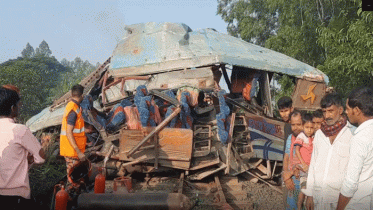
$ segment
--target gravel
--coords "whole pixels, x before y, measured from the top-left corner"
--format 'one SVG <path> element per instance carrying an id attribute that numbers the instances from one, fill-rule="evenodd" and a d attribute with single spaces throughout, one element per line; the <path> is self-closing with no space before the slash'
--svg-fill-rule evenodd
<path id="1" fill-rule="evenodd" d="M 243 190 L 245 190 L 248 194 L 249 200 L 251 204 L 252 202 L 252 209 L 262 210 L 275 209 L 284 209 L 283 199 L 283 195 L 269 187 L 269 186 L 263 183 L 253 183 L 249 181 L 242 181 L 243 186 Z"/>

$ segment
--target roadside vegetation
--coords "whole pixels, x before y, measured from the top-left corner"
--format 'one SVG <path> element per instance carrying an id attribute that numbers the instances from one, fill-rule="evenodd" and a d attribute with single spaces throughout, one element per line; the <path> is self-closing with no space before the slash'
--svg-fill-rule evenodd
<path id="1" fill-rule="evenodd" d="M 51 134 L 47 137 L 43 136 L 44 140 L 48 138 L 48 144 L 43 144 L 46 154 L 46 159 L 44 164 L 40 165 L 36 165 L 32 167 L 29 171 L 30 185 L 33 198 L 40 206 L 46 209 L 49 209 L 53 195 L 53 187 L 61 181 L 66 181 L 66 166 L 65 162 L 63 158 L 57 155 L 59 151 L 59 143 L 58 145 L 59 135 L 57 134 Z M 37 133 L 37 137 L 42 138 L 41 134 Z"/>
<path id="2" fill-rule="evenodd" d="M 20 123 L 24 123 L 32 116 L 40 112 L 46 107 L 51 105 L 54 100 L 60 97 L 68 91 L 75 84 L 81 81 L 81 79 L 93 71 L 96 67 L 87 61 L 83 61 L 78 57 L 71 61 L 63 58 L 60 62 L 53 56 L 46 41 L 42 41 L 36 51 L 28 42 L 20 57 L 12 59 L 0 64 L 0 85 L 9 84 L 13 84 L 19 87 L 21 91 L 21 111 L 18 120 Z M 62 180 L 65 180 L 66 170 L 66 166 L 65 161 L 58 156 L 58 150 L 59 133 L 50 133 L 46 135 L 37 132 L 36 136 L 39 140 L 46 151 L 46 159 L 44 165 L 36 165 L 31 168 L 29 172 L 30 178 L 30 185 L 33 198 L 46 209 L 49 209 L 50 204 L 53 194 L 53 186 Z"/>
<path id="3" fill-rule="evenodd" d="M 350 92 L 354 88 L 364 85 L 370 85 L 373 78 L 373 12 L 362 11 L 362 0 L 317 0 L 313 1 L 301 0 L 218 0 L 218 8 L 217 12 L 228 25 L 227 32 L 244 40 L 276 51 L 287 55 L 319 69 L 329 76 L 331 86 L 344 95 Z M 282 87 L 276 91 L 275 96 L 290 95 L 289 82 L 287 78 L 278 80 Z"/>
<path id="4" fill-rule="evenodd" d="M 28 42 L 22 52 L 20 58 L 12 59 L 0 64 L 0 85 L 9 84 L 13 84 L 20 88 L 22 105 L 19 121 L 24 123 L 32 116 L 38 113 L 44 108 L 52 104 L 53 100 L 57 99 L 70 89 L 73 85 L 79 82 L 85 76 L 94 70 L 96 66 L 91 64 L 87 61 L 83 61 L 79 56 L 72 61 L 63 58 L 60 62 L 53 56 L 46 41 L 43 40 L 35 51 Z"/>

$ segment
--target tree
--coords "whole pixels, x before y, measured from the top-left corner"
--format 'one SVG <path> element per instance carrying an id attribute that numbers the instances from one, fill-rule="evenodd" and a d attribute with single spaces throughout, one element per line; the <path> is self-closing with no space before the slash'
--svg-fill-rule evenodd
<path id="1" fill-rule="evenodd" d="M 355 0 L 317 0 L 313 1 L 303 0 L 252 0 L 248 1 L 240 0 L 218 0 L 218 12 L 228 24 L 228 32 L 232 35 L 240 37 L 247 41 L 258 40 L 261 45 L 292 57 L 324 71 L 330 78 L 330 85 L 336 87 L 341 93 L 347 93 L 353 88 L 360 85 L 368 85 L 373 78 L 372 67 L 373 61 L 372 18 L 372 13 L 361 11 L 361 1 Z M 290 87 L 287 78 L 276 81 L 283 87 L 278 95 L 285 94 L 289 91 L 283 88 Z M 250 33 L 253 29 L 261 34 Z M 265 26 L 266 21 L 272 23 Z"/>
<path id="2" fill-rule="evenodd" d="M 40 44 L 38 48 L 37 47 L 35 55 L 37 56 L 41 56 L 50 57 L 52 53 L 52 52 L 49 48 L 49 46 L 45 40 L 43 40 Z"/>
<path id="3" fill-rule="evenodd" d="M 51 96 L 49 100 L 50 101 L 52 101 L 60 97 L 70 90 L 72 86 L 78 83 L 85 77 L 94 70 L 96 69 L 94 65 L 90 64 L 88 60 L 84 61 L 79 57 L 76 57 L 73 61 L 69 62 L 66 58 L 62 59 L 61 64 L 66 67 L 68 67 L 66 71 L 58 75 L 58 79 L 56 82 L 56 87 L 51 90 Z"/>
<path id="4" fill-rule="evenodd" d="M 326 59 L 324 63 L 318 66 L 318 68 L 326 73 L 331 79 L 331 86 L 335 87 L 338 91 L 346 94 L 356 87 L 364 85 L 367 86 L 372 84 L 373 76 L 373 49 L 373 14 L 370 12 L 363 12 L 361 8 L 361 0 L 359 3 L 353 0 L 347 0 L 345 6 L 339 13 L 337 18 L 331 19 L 330 23 L 328 27 L 320 27 L 319 32 L 318 42 L 326 51 Z"/>
<path id="5" fill-rule="evenodd" d="M 23 123 L 30 117 L 38 113 L 52 103 L 54 99 L 58 98 L 67 92 L 73 85 L 78 83 L 86 76 L 94 70 L 95 66 L 86 61 L 84 61 L 78 57 L 73 60 L 75 61 L 69 61 L 66 59 L 62 59 L 60 63 L 54 56 L 50 56 L 51 52 L 47 44 L 44 40 L 40 45 L 35 56 L 29 56 L 32 48 L 28 43 L 23 51 L 25 56 L 12 59 L 0 64 L 0 86 L 6 84 L 12 84 L 18 86 L 21 91 L 23 107 L 21 108 L 20 119 Z"/>
<path id="6" fill-rule="evenodd" d="M 269 7 L 265 0 L 238 1 L 234 0 L 218 0 L 218 9 L 217 14 L 221 15 L 224 21 L 228 23 L 227 29 L 228 33 L 234 36 L 239 37 L 246 41 L 251 42 L 263 46 L 265 42 L 270 36 L 275 33 L 278 28 L 278 14 L 276 10 Z"/>
<path id="7" fill-rule="evenodd" d="M 23 51 L 21 53 L 22 57 L 25 58 L 29 58 L 34 56 L 34 48 L 28 43 L 27 42 L 25 49 L 23 49 Z"/>
<path id="8" fill-rule="evenodd" d="M 7 84 L 13 84 L 19 87 L 21 91 L 22 101 L 23 106 L 21 107 L 20 119 L 23 123 L 30 117 L 38 113 L 50 103 L 48 99 L 51 93 L 50 91 L 55 85 L 57 81 L 56 76 L 57 75 L 66 70 L 54 57 L 35 57 L 29 58 L 29 57 L 8 61 L 0 65 L 0 85 Z"/>
<path id="9" fill-rule="evenodd" d="M 60 63 L 64 66 L 66 67 L 70 67 L 70 62 L 65 58 L 63 58 Z"/>

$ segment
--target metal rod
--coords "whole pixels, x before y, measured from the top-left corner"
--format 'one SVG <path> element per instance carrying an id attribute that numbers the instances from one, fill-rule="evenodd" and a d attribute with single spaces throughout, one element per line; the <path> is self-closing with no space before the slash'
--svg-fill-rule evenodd
<path id="1" fill-rule="evenodd" d="M 104 77 L 102 87 L 102 103 L 105 104 L 106 104 L 106 103 L 105 88 L 108 77 L 108 70 L 104 75 Z"/>
<path id="2" fill-rule="evenodd" d="M 122 167 L 124 167 L 135 164 L 143 162 L 154 158 L 150 158 L 144 157 L 142 158 L 140 158 L 136 160 L 122 164 Z"/>
<path id="3" fill-rule="evenodd" d="M 184 179 L 185 175 L 183 171 L 180 176 L 180 179 L 178 185 L 179 183 L 178 188 L 178 193 L 182 194 L 183 192 Z"/>
<path id="4" fill-rule="evenodd" d="M 156 134 L 154 137 L 155 154 L 155 161 L 154 165 L 155 169 L 158 169 L 159 161 L 159 149 L 158 138 Z"/>
<path id="5" fill-rule="evenodd" d="M 150 133 L 140 142 L 129 151 L 127 155 L 128 157 L 132 155 L 144 144 L 151 138 L 155 135 L 161 130 L 175 117 L 180 113 L 181 109 L 180 107 L 177 107 L 173 113 L 163 121 Z"/>
<path id="6" fill-rule="evenodd" d="M 169 209 L 190 210 L 192 206 L 190 199 L 186 196 L 182 194 L 176 193 L 129 193 L 117 194 L 109 193 L 103 194 L 83 193 L 78 196 L 77 203 L 79 209 L 109 209 L 113 210 L 132 209 L 136 210 L 143 209 L 151 209 L 155 210 L 160 209 Z"/>
<path id="7" fill-rule="evenodd" d="M 271 179 L 272 179 L 275 172 L 275 170 L 277 165 L 277 161 L 275 161 L 272 174 L 271 175 Z"/>
<path id="8" fill-rule="evenodd" d="M 270 162 L 270 160 L 267 160 L 267 174 L 268 178 L 271 178 L 272 177 L 272 173 L 270 172 L 272 172 Z"/>

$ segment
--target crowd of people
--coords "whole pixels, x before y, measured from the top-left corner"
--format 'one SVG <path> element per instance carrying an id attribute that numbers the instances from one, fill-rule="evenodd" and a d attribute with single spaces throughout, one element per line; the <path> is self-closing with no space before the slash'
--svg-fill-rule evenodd
<path id="1" fill-rule="evenodd" d="M 330 93 L 324 96 L 320 103 L 321 109 L 312 113 L 295 110 L 290 97 L 281 97 L 277 103 L 282 120 L 291 125 L 291 133 L 288 137 L 285 144 L 283 167 L 284 199 L 285 209 L 373 209 L 373 200 L 372 196 L 373 186 L 373 89 L 369 87 L 360 87 L 351 92 L 344 104 L 340 95 L 336 93 Z"/>

